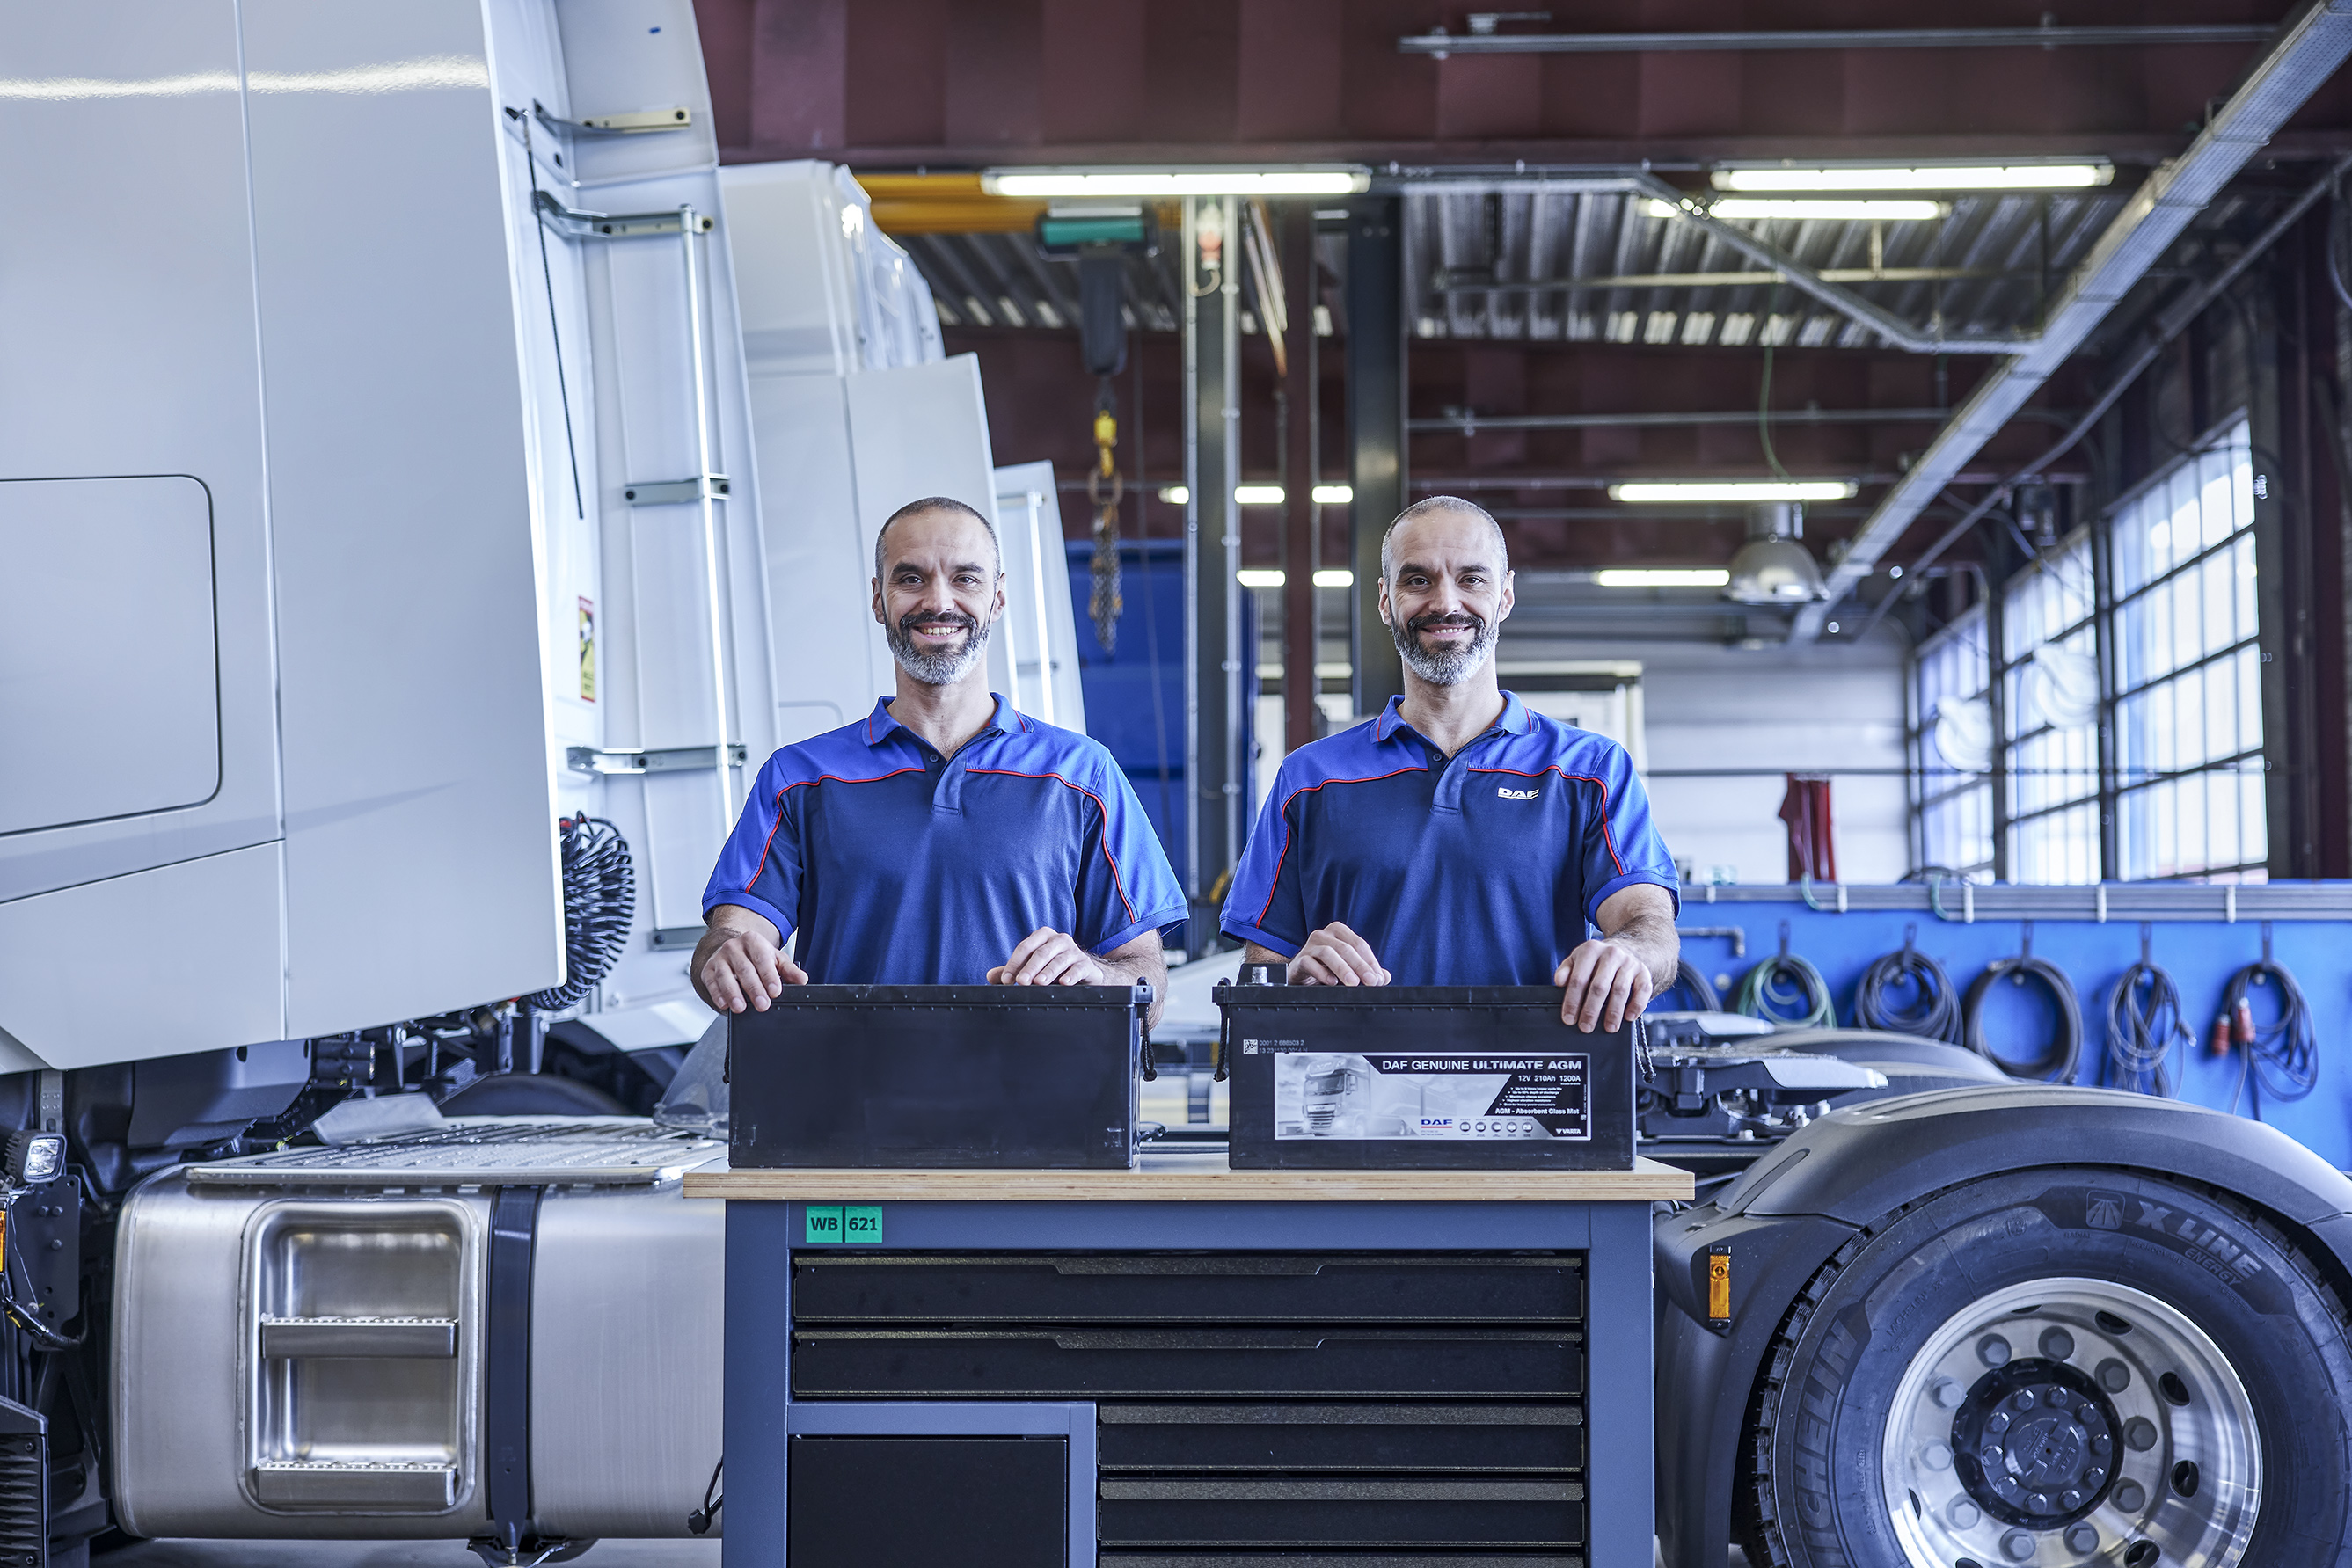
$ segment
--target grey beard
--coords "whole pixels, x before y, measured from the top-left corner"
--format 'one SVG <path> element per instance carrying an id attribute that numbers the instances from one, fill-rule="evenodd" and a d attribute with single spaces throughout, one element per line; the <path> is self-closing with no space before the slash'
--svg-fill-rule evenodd
<path id="1" fill-rule="evenodd" d="M 1454 686 L 1470 679 L 1484 666 L 1493 651 L 1496 638 L 1496 625 L 1488 622 L 1479 624 L 1469 645 L 1435 653 L 1423 648 L 1410 627 L 1391 625 L 1391 629 L 1393 641 L 1405 664 L 1423 680 L 1439 686 Z"/>
<path id="2" fill-rule="evenodd" d="M 978 665 L 985 654 L 990 625 L 975 622 L 970 627 L 965 643 L 954 653 L 927 651 L 917 644 L 904 622 L 887 628 L 887 639 L 896 662 L 911 678 L 928 685 L 943 686 L 960 683 Z"/>

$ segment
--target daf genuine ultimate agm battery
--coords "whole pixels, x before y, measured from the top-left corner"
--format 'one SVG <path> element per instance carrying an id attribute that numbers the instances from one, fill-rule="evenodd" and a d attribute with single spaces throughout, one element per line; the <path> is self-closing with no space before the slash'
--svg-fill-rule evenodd
<path id="1" fill-rule="evenodd" d="M 1127 1168 L 1134 1164 L 1142 1021 L 1152 994 L 1149 986 L 1028 987 L 808 985 L 789 987 L 767 1009 L 734 1015 L 730 1022 L 730 1163 L 734 1167 L 853 1168 L 901 1167 Z"/>
<path id="2" fill-rule="evenodd" d="M 1290 987 L 1277 983 L 1219 985 L 1223 1059 L 1230 1070 L 1230 1165 L 1243 1168 L 1486 1168 L 1631 1169 L 1634 1157 L 1635 1041 L 1638 1021 L 1613 1031 L 1583 1032 L 1560 1021 L 1561 992 L 1546 987 Z"/>

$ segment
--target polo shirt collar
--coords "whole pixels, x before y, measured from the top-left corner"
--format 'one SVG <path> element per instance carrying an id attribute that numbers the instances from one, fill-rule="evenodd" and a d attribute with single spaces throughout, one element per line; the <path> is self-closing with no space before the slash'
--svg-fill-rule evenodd
<path id="1" fill-rule="evenodd" d="M 990 719 L 978 734 L 1027 732 L 1033 726 L 1003 695 L 991 693 L 995 705 Z M 894 732 L 907 729 L 888 711 L 889 696 L 879 698 L 862 727 L 865 741 L 870 747 L 878 747 Z"/>
<path id="2" fill-rule="evenodd" d="M 1501 692 L 1504 706 L 1490 731 L 1514 735 L 1530 733 L 1533 727 L 1532 719 L 1521 700 L 1510 690 Z M 1387 742 L 1401 728 L 1408 728 L 1401 715 L 1402 695 L 1391 696 L 1381 714 L 1374 720 L 1373 739 L 1377 742 Z"/>

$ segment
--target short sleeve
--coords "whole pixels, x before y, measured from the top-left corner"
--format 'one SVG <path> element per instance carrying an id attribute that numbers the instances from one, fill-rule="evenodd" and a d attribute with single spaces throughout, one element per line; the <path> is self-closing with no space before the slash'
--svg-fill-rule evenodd
<path id="1" fill-rule="evenodd" d="M 1087 843 L 1075 892 L 1079 939 L 1097 956 L 1113 952 L 1152 930 L 1171 934 L 1184 924 L 1190 913 L 1182 889 L 1148 817 L 1123 772 L 1104 754 L 1097 768 L 1090 768 L 1090 793 L 1101 810 L 1094 842 Z"/>
<path id="2" fill-rule="evenodd" d="M 761 914 L 774 923 L 783 937 L 789 938 L 794 930 L 802 883 L 802 847 L 792 798 L 801 792 L 791 788 L 787 772 L 773 757 L 761 771 L 735 826 L 722 848 L 701 903 L 705 917 L 717 904 L 734 904 Z"/>
<path id="3" fill-rule="evenodd" d="M 1611 745 L 1601 764 L 1603 796 L 1601 811 L 1588 830 L 1582 846 L 1584 886 L 1588 889 L 1584 916 L 1597 925 L 1599 906 L 1619 891 L 1633 884 L 1655 885 L 1666 890 L 1679 909 L 1679 879 L 1671 855 L 1655 827 L 1646 790 L 1622 747 Z"/>
<path id="4" fill-rule="evenodd" d="M 1295 825 L 1289 808 L 1300 791 L 1292 766 L 1286 761 L 1268 795 L 1236 871 L 1222 914 L 1221 929 L 1232 939 L 1257 944 L 1286 958 L 1295 956 L 1307 935 L 1302 890 L 1303 845 L 1292 842 Z"/>

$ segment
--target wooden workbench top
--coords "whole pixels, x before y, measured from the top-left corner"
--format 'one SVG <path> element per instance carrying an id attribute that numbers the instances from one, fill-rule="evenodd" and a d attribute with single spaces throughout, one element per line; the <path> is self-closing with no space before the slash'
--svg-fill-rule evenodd
<path id="1" fill-rule="evenodd" d="M 782 1200 L 1129 1202 L 1136 1201 L 1638 1202 L 1690 1200 L 1695 1191 L 1690 1173 L 1642 1157 L 1630 1171 L 1585 1172 L 1518 1170 L 1233 1171 L 1220 1151 L 1210 1155 L 1171 1151 L 1148 1153 L 1135 1170 L 758 1169 L 709 1168 L 685 1176 L 687 1197 L 774 1201 Z"/>

